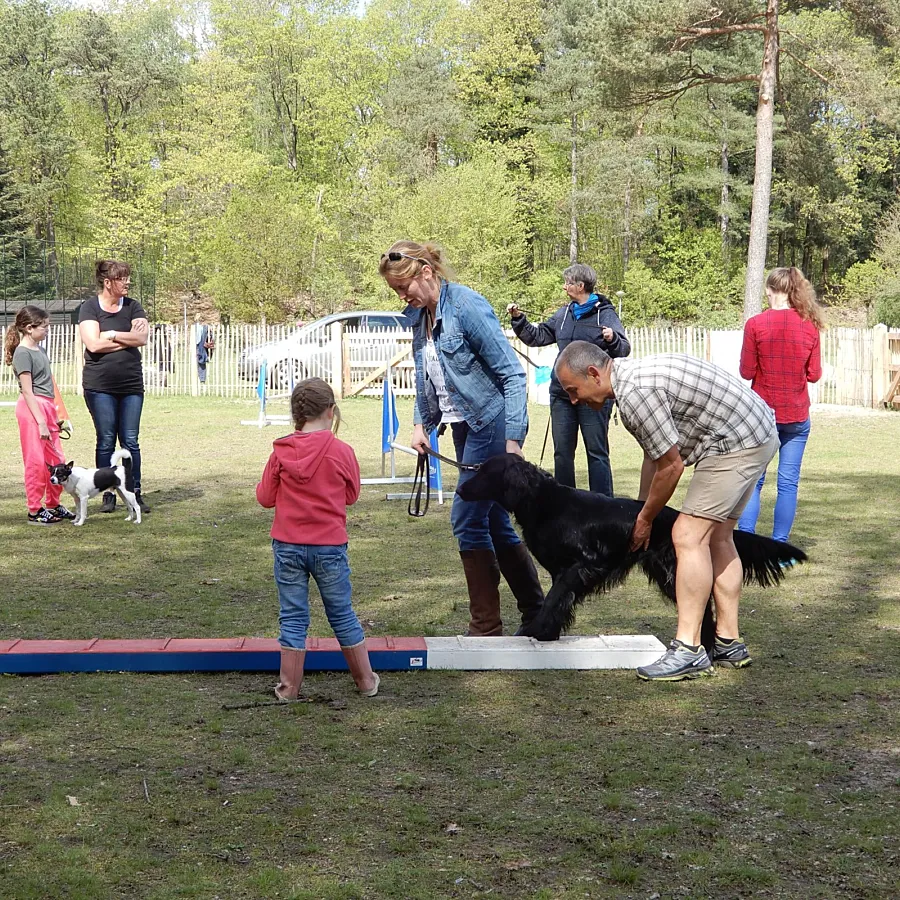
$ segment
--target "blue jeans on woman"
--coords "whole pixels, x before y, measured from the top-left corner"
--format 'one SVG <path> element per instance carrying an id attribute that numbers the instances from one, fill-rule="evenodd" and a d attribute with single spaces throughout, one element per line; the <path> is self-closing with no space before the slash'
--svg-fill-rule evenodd
<path id="1" fill-rule="evenodd" d="M 521 543 L 519 537 L 512 525 L 508 513 L 498 504 L 492 501 L 464 501 L 458 495 L 454 495 L 451 517 L 453 533 L 458 542 L 460 551 L 477 550 L 492 550 Z M 452 423 L 451 427 L 457 461 L 466 464 L 479 464 L 492 457 L 506 452 L 506 411 L 502 412 L 478 432 L 473 431 L 466 422 Z M 460 471 L 458 486 L 473 476 L 474 472 Z"/>
<path id="2" fill-rule="evenodd" d="M 810 419 L 803 422 L 781 424 L 777 425 L 780 447 L 778 458 L 777 489 L 774 517 L 773 539 L 784 542 L 788 539 L 796 513 L 801 464 L 810 432 Z M 757 483 L 756 488 L 738 523 L 738 530 L 754 533 L 760 510 L 760 495 L 766 476 L 765 471 Z"/>
<path id="3" fill-rule="evenodd" d="M 279 642 L 282 647 L 304 650 L 310 621 L 309 596 L 309 576 L 313 577 L 318 587 L 329 623 L 342 647 L 353 647 L 364 640 L 364 631 L 352 607 L 352 594 L 346 544 L 325 546 L 292 544 L 273 539 L 274 573 L 280 608 L 280 631 Z"/>
<path id="4" fill-rule="evenodd" d="M 84 395 L 86 404 L 95 425 L 96 439 L 95 466 L 100 467 L 108 467 L 116 447 L 117 437 L 120 446 L 130 452 L 132 459 L 132 470 L 136 493 L 141 491 L 141 455 L 138 441 L 144 394 L 113 394 L 85 390 Z"/>
<path id="5" fill-rule="evenodd" d="M 576 487 L 575 468 L 575 455 L 580 428 L 588 460 L 589 490 L 613 497 L 613 482 L 609 456 L 608 429 L 613 400 L 607 400 L 600 410 L 594 410 L 582 403 L 572 404 L 567 397 L 551 396 L 550 409 L 554 447 L 555 479 L 566 486 Z"/>

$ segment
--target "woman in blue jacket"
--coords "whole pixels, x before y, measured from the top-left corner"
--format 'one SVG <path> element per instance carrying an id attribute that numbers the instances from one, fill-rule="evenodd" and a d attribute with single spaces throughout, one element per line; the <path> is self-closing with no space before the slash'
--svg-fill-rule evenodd
<path id="1" fill-rule="evenodd" d="M 556 343 L 561 352 L 572 341 L 580 340 L 594 343 L 614 358 L 629 356 L 631 349 L 620 320 L 613 306 L 605 296 L 595 293 L 596 273 L 590 266 L 575 263 L 564 271 L 564 288 L 571 301 L 542 324 L 532 325 L 514 303 L 508 307 L 512 328 L 523 343 L 530 346 L 543 346 Z M 555 478 L 563 484 L 576 488 L 575 453 L 580 429 L 587 456 L 590 490 L 613 497 L 613 482 L 609 456 L 608 431 L 612 400 L 607 400 L 600 411 L 595 411 L 582 404 L 573 405 L 553 372 L 550 388 L 550 408 L 554 449 Z"/>
<path id="2" fill-rule="evenodd" d="M 405 240 L 396 242 L 381 258 L 379 272 L 393 291 L 408 304 L 406 313 L 412 324 L 416 385 L 412 446 L 422 454 L 430 447 L 428 434 L 444 423 L 451 427 L 457 461 L 475 465 L 504 452 L 520 453 L 527 432 L 526 377 L 488 301 L 471 289 L 455 282 L 439 247 Z M 463 501 L 455 495 L 450 519 L 464 568 L 470 603 L 469 636 L 502 635 L 499 592 L 500 573 L 505 577 L 517 601 L 523 624 L 535 617 L 543 601 L 543 593 L 533 561 L 517 535 L 505 510 L 496 503 Z M 461 471 L 460 485 L 473 473 Z"/>

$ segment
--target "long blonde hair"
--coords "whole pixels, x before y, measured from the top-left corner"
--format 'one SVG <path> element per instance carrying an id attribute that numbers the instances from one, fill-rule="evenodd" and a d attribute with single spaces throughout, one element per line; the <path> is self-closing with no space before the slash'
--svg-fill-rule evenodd
<path id="1" fill-rule="evenodd" d="M 811 321 L 820 332 L 825 328 L 824 318 L 812 284 L 808 281 L 801 270 L 793 266 L 773 269 L 766 280 L 766 287 L 775 292 L 785 294 L 791 307 L 805 320 Z"/>
<path id="2" fill-rule="evenodd" d="M 294 387 L 291 397 L 291 412 L 295 428 L 301 430 L 306 422 L 319 418 L 329 407 L 334 407 L 334 418 L 332 428 L 333 433 L 337 434 L 341 420 L 340 411 L 336 404 L 332 388 L 322 378 L 312 377 L 301 381 Z"/>
<path id="3" fill-rule="evenodd" d="M 19 310 L 14 321 L 14 326 L 9 328 L 6 337 L 4 346 L 5 352 L 5 361 L 6 365 L 12 365 L 13 355 L 21 340 L 21 336 L 25 335 L 28 326 L 37 327 L 49 320 L 48 313 L 43 309 L 33 305 L 26 305 Z"/>
<path id="4" fill-rule="evenodd" d="M 445 259 L 444 251 L 434 243 L 421 244 L 410 240 L 398 240 L 382 255 L 379 266 L 379 274 L 383 277 L 390 277 L 400 279 L 411 279 L 419 275 L 424 265 L 428 265 L 443 281 L 453 281 L 456 275 Z M 399 255 L 398 259 L 390 259 L 391 255 Z"/>

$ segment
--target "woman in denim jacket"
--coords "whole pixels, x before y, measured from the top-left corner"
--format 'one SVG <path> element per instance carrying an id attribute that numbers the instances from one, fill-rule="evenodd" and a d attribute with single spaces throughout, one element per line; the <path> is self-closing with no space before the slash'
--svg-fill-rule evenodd
<path id="1" fill-rule="evenodd" d="M 594 343 L 614 359 L 630 355 L 631 347 L 615 309 L 605 296 L 595 293 L 596 273 L 590 266 L 577 263 L 564 270 L 564 288 L 571 302 L 562 307 L 545 322 L 532 325 L 514 303 L 508 307 L 512 328 L 522 342 L 530 346 L 543 346 L 556 343 L 561 352 L 571 341 L 579 340 Z M 554 449 L 554 475 L 560 483 L 576 488 L 575 453 L 580 429 L 587 457 L 589 485 L 591 491 L 613 497 L 613 482 L 609 456 L 608 429 L 613 400 L 607 400 L 602 409 L 594 411 L 583 404 L 573 405 L 553 372 L 550 388 L 550 408 Z"/>
<path id="2" fill-rule="evenodd" d="M 475 465 L 505 451 L 519 454 L 527 432 L 526 377 L 488 301 L 473 290 L 455 282 L 438 246 L 405 241 L 398 241 L 381 258 L 379 272 L 398 297 L 408 303 L 406 313 L 412 324 L 416 385 L 412 446 L 423 454 L 429 446 L 428 434 L 443 424 L 450 424 L 458 462 Z M 455 495 L 450 520 L 458 545 L 467 583 L 471 618 L 467 634 L 474 636 L 502 635 L 499 590 L 501 572 L 515 596 L 523 625 L 538 613 L 544 597 L 533 561 L 513 528 L 506 510 L 492 502 L 465 502 Z M 460 485 L 473 473 L 461 471 Z"/>

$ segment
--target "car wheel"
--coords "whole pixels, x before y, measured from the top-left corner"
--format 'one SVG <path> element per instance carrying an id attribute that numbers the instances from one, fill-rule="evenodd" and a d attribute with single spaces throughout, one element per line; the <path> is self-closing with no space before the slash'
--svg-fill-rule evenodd
<path id="1" fill-rule="evenodd" d="M 305 378 L 306 374 L 304 367 L 298 360 L 285 360 L 274 367 L 272 374 L 271 387 L 274 391 L 287 393 L 291 391 L 297 382 Z"/>

